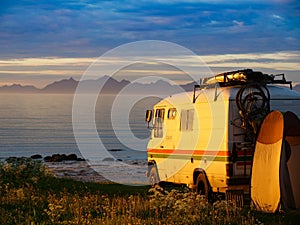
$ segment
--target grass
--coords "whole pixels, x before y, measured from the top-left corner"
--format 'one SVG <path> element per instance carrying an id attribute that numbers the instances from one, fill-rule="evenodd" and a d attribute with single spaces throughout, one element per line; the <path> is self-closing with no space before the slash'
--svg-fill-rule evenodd
<path id="1" fill-rule="evenodd" d="M 298 214 L 281 214 L 273 215 L 255 212 L 248 208 L 241 209 L 233 202 L 221 200 L 211 204 L 197 194 L 187 189 L 164 189 L 160 187 L 153 188 L 134 186 L 128 186 L 112 183 L 85 183 L 68 179 L 59 179 L 50 174 L 41 162 L 25 158 L 11 158 L 0 165 L 0 224 L 115 224 L 277 224 L 295 224 L 300 218 Z"/>

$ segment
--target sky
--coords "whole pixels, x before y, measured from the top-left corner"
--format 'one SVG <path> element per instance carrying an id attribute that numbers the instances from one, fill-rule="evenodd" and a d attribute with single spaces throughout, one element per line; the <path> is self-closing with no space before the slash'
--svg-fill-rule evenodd
<path id="1" fill-rule="evenodd" d="M 25 85 L 32 84 L 41 88 L 50 82 L 71 77 L 79 79 L 84 72 L 93 61 L 107 51 L 127 43 L 145 40 L 161 40 L 175 43 L 189 49 L 201 57 L 204 62 L 216 73 L 241 68 L 251 68 L 268 73 L 285 73 L 287 78 L 300 83 L 300 2 L 296 0 L 234 0 L 230 1 L 214 0 L 121 0 L 114 1 L 78 0 L 1 0 L 0 15 L 0 86 L 8 84 L 17 83 Z"/>

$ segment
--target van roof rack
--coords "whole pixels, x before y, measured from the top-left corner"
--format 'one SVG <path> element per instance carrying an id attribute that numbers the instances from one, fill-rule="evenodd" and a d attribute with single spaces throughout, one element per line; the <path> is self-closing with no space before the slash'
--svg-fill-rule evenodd
<path id="1" fill-rule="evenodd" d="M 244 69 L 242 70 L 238 70 L 229 72 L 225 72 L 212 77 L 204 78 L 201 83 L 203 84 L 198 85 L 194 85 L 193 103 L 195 103 L 196 99 L 196 89 L 199 89 L 211 87 L 216 87 L 217 83 L 220 87 L 238 86 L 242 86 L 252 84 L 260 85 L 264 86 L 267 84 L 289 84 L 290 89 L 292 90 L 292 81 L 286 81 L 285 76 L 284 74 L 275 74 L 277 75 L 270 74 L 272 75 L 264 74 L 259 71 L 254 71 L 251 69 Z M 276 77 L 281 77 L 277 80 Z"/>
<path id="2" fill-rule="evenodd" d="M 251 84 L 253 83 L 261 85 L 272 84 L 288 84 L 290 85 L 290 89 L 292 89 L 292 82 L 290 81 L 286 81 L 285 76 L 284 74 L 271 75 L 265 74 L 259 71 L 254 71 L 251 69 L 245 69 L 241 70 L 238 70 L 229 72 L 225 72 L 212 77 L 206 78 L 202 81 L 204 81 L 204 85 L 209 85 L 218 83 L 221 87 L 231 86 L 242 85 Z M 276 79 L 276 77 L 280 77 L 280 79 Z"/>

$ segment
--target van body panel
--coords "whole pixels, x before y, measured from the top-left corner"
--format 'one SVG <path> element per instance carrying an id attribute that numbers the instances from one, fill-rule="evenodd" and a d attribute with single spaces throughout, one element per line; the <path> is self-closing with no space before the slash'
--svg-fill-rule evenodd
<path id="1" fill-rule="evenodd" d="M 243 189 L 246 193 L 249 188 L 249 182 L 254 145 L 245 141 L 245 131 L 241 127 L 241 116 L 236 103 L 236 96 L 241 86 L 234 86 L 232 87 L 222 87 L 202 89 L 196 92 L 194 104 L 192 92 L 183 93 L 170 96 L 156 104 L 154 107 L 154 112 L 153 127 L 150 139 L 147 147 L 148 161 L 154 161 L 157 166 L 160 181 L 172 182 L 191 186 L 195 185 L 195 171 L 204 170 L 213 191 L 217 191 L 224 192 L 231 189 Z M 270 93 L 270 106 L 271 110 L 278 110 L 284 112 L 291 111 L 300 117 L 300 93 L 291 90 L 285 87 L 273 85 L 268 85 L 268 89 Z M 164 112 L 163 118 L 158 118 L 159 112 Z"/>

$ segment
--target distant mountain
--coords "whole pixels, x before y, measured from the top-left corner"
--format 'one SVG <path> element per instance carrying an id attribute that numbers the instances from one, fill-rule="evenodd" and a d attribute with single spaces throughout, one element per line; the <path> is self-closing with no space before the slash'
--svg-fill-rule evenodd
<path id="1" fill-rule="evenodd" d="M 80 83 L 78 92 L 79 91 L 82 93 L 98 93 L 100 89 L 101 91 L 101 93 L 108 93 L 106 94 L 116 93 L 120 91 L 122 89 L 127 85 L 131 83 L 130 82 L 126 80 L 118 81 L 108 76 L 104 76 L 96 80 L 85 80 L 78 82 L 76 86 Z M 73 92 L 74 92 L 76 88 L 75 88 Z"/>
<path id="2" fill-rule="evenodd" d="M 74 80 L 72 77 L 69 79 L 64 79 L 59 81 L 55 81 L 55 82 L 48 85 L 42 89 L 40 91 L 44 93 L 74 93 L 78 84 L 78 81 Z"/>
<path id="3" fill-rule="evenodd" d="M 12 85 L 7 85 L 0 87 L 0 93 L 36 93 L 40 91 L 41 90 L 31 85 L 27 85 L 23 86 L 19 84 L 14 84 Z"/>
<path id="4" fill-rule="evenodd" d="M 53 82 L 53 83 L 49 84 L 43 88 L 39 89 L 33 86 L 23 86 L 19 84 L 7 85 L 0 87 L 0 93 L 71 93 L 75 93 L 77 87 L 80 82 L 75 80 L 71 77 L 71 78 Z M 101 88 L 101 93 L 115 93 L 120 91 L 124 87 L 130 83 L 130 82 L 126 80 L 118 81 L 108 76 L 104 76 L 96 80 L 87 80 L 81 81 L 80 86 L 84 93 L 98 92 Z"/>
<path id="5" fill-rule="evenodd" d="M 183 85 L 180 86 L 186 91 L 193 91 L 194 90 L 194 86 L 198 84 L 198 83 L 194 81 Z"/>
<path id="6" fill-rule="evenodd" d="M 150 83 L 144 84 L 146 83 L 140 83 L 134 82 L 129 85 L 123 90 L 121 90 L 127 94 L 136 94 L 134 93 L 143 94 L 157 94 L 161 95 L 161 94 L 165 95 L 169 95 L 173 94 L 177 92 L 178 94 L 179 90 L 179 89 L 174 86 L 171 85 L 167 82 L 162 80 L 158 80 L 158 81 Z"/>
<path id="7" fill-rule="evenodd" d="M 294 90 L 300 92 L 300 84 L 298 84 L 294 86 L 293 89 Z"/>
<path id="8" fill-rule="evenodd" d="M 39 89 L 33 86 L 24 86 L 16 84 L 9 86 L 4 86 L 0 87 L 0 93 L 71 93 L 69 94 L 75 93 L 77 87 L 80 82 L 80 91 L 83 93 L 98 93 L 100 89 L 102 93 L 106 93 L 108 94 L 117 93 L 122 90 L 124 93 L 131 94 L 162 94 L 169 95 L 180 92 L 183 90 L 188 91 L 192 91 L 194 86 L 195 82 L 193 82 L 179 86 L 177 85 L 172 85 L 167 82 L 162 80 L 158 80 L 152 83 L 139 83 L 135 82 L 131 83 L 130 81 L 126 80 L 117 81 L 117 80 L 111 77 L 107 76 L 103 76 L 96 80 L 91 80 L 77 81 L 72 78 L 56 81 L 48 85 L 41 89 Z"/>

